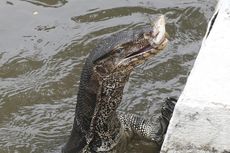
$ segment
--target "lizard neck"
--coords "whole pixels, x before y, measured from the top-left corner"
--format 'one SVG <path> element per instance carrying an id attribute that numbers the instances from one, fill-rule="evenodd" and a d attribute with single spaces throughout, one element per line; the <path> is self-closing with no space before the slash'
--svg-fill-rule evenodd
<path id="1" fill-rule="evenodd" d="M 110 146 L 111 149 L 110 142 L 114 144 L 114 140 L 115 142 L 120 136 L 121 124 L 117 116 L 117 115 L 116 111 L 122 100 L 123 91 L 125 84 L 128 80 L 129 75 L 121 75 L 118 73 L 114 73 L 106 77 L 101 77 L 100 84 L 97 93 L 96 103 L 93 116 L 91 122 L 90 126 L 90 130 L 88 140 L 91 144 L 92 143 L 95 148 L 99 148 L 102 150 L 109 150 L 106 147 Z"/>

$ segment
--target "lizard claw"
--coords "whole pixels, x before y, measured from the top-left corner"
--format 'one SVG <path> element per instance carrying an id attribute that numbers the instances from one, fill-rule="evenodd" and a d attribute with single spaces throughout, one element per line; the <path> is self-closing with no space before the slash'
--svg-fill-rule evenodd
<path id="1" fill-rule="evenodd" d="M 172 97 L 168 97 L 168 99 L 167 97 L 162 107 L 161 112 L 163 118 L 169 122 L 172 116 L 172 114 L 174 110 L 175 105 L 177 101 L 178 100 Z"/>
<path id="2" fill-rule="evenodd" d="M 170 119 L 171 119 L 177 99 L 171 97 L 167 97 L 169 98 L 166 98 L 162 107 L 161 112 L 161 116 L 159 117 L 160 127 L 158 131 L 158 134 L 157 135 L 159 136 L 157 140 L 156 138 L 155 140 L 159 146 L 160 145 L 163 143 L 163 139 L 168 127 Z"/>

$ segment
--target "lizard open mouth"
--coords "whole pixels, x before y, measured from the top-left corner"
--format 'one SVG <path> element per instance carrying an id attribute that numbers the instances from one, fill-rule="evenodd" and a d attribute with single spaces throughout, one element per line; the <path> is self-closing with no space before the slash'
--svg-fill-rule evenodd
<path id="1" fill-rule="evenodd" d="M 165 48 L 168 42 L 168 39 L 166 37 L 162 40 L 161 44 L 157 45 L 157 46 L 155 45 L 154 47 L 150 44 L 147 45 L 137 51 L 132 53 L 125 57 L 127 58 L 125 59 L 129 58 L 141 56 L 143 55 L 143 56 L 148 54 L 151 55 L 152 53 L 155 54 L 159 52 Z"/>
<path id="2" fill-rule="evenodd" d="M 132 53 L 125 58 L 131 58 L 129 57 L 135 56 L 139 54 L 141 54 L 150 50 L 154 48 L 149 44 L 148 45 L 133 53 Z"/>

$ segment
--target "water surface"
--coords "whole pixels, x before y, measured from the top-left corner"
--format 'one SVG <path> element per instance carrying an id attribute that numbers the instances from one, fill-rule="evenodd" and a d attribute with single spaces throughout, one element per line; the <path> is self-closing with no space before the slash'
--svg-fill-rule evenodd
<path id="1" fill-rule="evenodd" d="M 197 0 L 156 0 L 152 1 L 146 0 L 112 0 L 108 1 L 104 0 L 65 0 L 0 0 L 0 7 L 0 122 L 0 153 L 43 153 L 59 152 L 60 148 L 67 140 L 72 126 L 80 73 L 85 60 L 91 49 L 102 39 L 118 32 L 137 29 L 149 24 L 149 16 L 156 16 L 163 13 L 166 17 L 167 25 L 167 30 L 170 36 L 170 42 L 166 50 L 153 59 L 148 61 L 139 67 L 133 72 L 125 89 L 122 103 L 119 109 L 125 111 L 141 115 L 145 117 L 150 117 L 158 115 L 164 98 L 170 96 L 179 96 L 186 82 L 186 79 L 191 69 L 200 47 L 202 39 L 205 33 L 207 24 L 214 10 L 216 3 L 215 1 Z M 149 144 L 134 141 L 127 152 L 139 153 L 142 152 L 154 152 L 155 148 Z"/>

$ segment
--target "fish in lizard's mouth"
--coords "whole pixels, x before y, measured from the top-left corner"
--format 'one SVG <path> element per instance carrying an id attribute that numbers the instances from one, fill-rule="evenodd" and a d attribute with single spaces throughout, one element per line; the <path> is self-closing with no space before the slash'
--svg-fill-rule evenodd
<path id="1" fill-rule="evenodd" d="M 143 33 L 140 39 L 136 42 L 132 42 L 132 46 L 137 46 L 132 48 L 131 48 L 126 55 L 125 58 L 118 63 L 118 66 L 127 67 L 132 68 L 130 67 L 134 67 L 142 63 L 153 56 L 162 51 L 167 45 L 168 41 L 167 34 L 165 28 L 165 19 L 163 15 L 160 15 L 154 24 L 150 32 Z"/>

